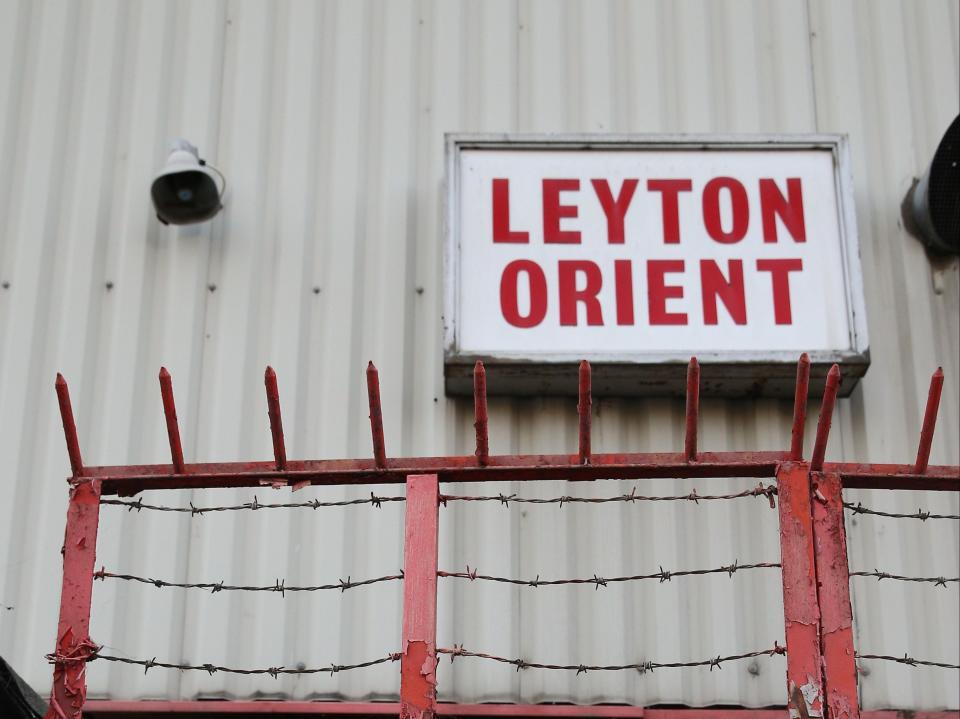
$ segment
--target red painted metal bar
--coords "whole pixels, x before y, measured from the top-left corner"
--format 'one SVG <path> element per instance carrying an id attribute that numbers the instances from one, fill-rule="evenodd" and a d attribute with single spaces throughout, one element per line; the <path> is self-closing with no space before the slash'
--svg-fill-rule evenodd
<path id="1" fill-rule="evenodd" d="M 98 647 L 89 638 L 90 613 L 99 515 L 100 483 L 94 479 L 71 488 L 63 550 L 63 572 L 60 611 L 55 652 L 52 656 L 54 663 L 53 686 L 46 719 L 81 719 L 86 693 L 86 663 Z"/>
<path id="2" fill-rule="evenodd" d="M 484 366 L 481 361 L 477 361 L 474 368 L 474 394 L 476 445 L 475 455 L 480 466 L 486 466 L 489 458 L 488 417 L 486 386 L 486 375 Z"/>
<path id="3" fill-rule="evenodd" d="M 84 475 L 84 469 L 80 450 L 77 430 L 73 414 L 68 385 L 62 375 L 58 372 L 55 384 L 68 453 L 73 477 L 79 477 Z"/>
<path id="4" fill-rule="evenodd" d="M 803 456 L 803 448 L 809 388 L 810 362 L 808 354 L 804 351 L 798 360 L 792 432 L 791 439 L 790 460 L 801 461 Z"/>
<path id="5" fill-rule="evenodd" d="M 162 404 L 164 412 L 173 468 L 175 473 L 182 475 L 185 471 L 185 466 L 172 385 L 171 375 L 165 367 L 161 367 L 159 374 Z"/>
<path id="6" fill-rule="evenodd" d="M 265 369 L 264 381 L 265 385 L 269 419 L 273 445 L 276 469 L 283 472 L 287 464 L 278 388 L 277 377 L 273 368 L 269 366 Z"/>
<path id="7" fill-rule="evenodd" d="M 832 421 L 832 417 L 840 381 L 840 370 L 838 365 L 834 364 L 828 373 L 825 386 L 818 423 L 816 438 L 810 465 L 813 471 L 818 471 L 822 469 Z"/>
<path id="8" fill-rule="evenodd" d="M 942 368 L 937 368 L 931 378 L 919 444 L 917 457 L 914 469 L 915 474 L 924 474 L 927 468 L 937 417 L 944 379 Z"/>
<path id="9" fill-rule="evenodd" d="M 697 449 L 699 410 L 700 367 L 696 357 L 692 357 L 689 362 L 687 376 L 686 399 L 685 446 L 684 452 L 687 461 L 692 462 L 697 460 Z"/>
<path id="10" fill-rule="evenodd" d="M 579 366 L 579 384 L 578 391 L 579 399 L 577 408 L 579 420 L 579 464 L 584 465 L 591 463 L 591 432 L 592 410 L 592 385 L 591 368 L 587 360 L 582 360 Z"/>
<path id="11" fill-rule="evenodd" d="M 436 710 L 436 634 L 439 484 L 437 474 L 411 475 L 407 480 L 404 553 L 404 590 L 401 667 L 400 719 L 432 719 Z"/>
<path id="12" fill-rule="evenodd" d="M 789 460 L 786 451 L 770 452 L 726 452 L 700 453 L 696 464 L 688 463 L 682 453 L 652 453 L 594 454 L 590 465 L 579 465 L 577 455 L 529 455 L 491 456 L 487 467 L 478 467 L 475 456 L 403 458 L 390 461 L 387 469 L 378 469 L 373 460 L 330 460 L 288 461 L 286 472 L 277 472 L 273 462 L 198 463 L 185 465 L 188 476 L 171 474 L 169 464 L 83 467 L 84 476 L 102 479 L 103 495 L 132 495 L 144 490 L 159 489 L 249 487 L 286 482 L 290 484 L 305 483 L 321 486 L 370 483 L 396 484 L 405 482 L 406 475 L 421 473 L 437 473 L 442 482 L 516 481 L 675 478 L 774 477 L 780 463 Z M 925 475 L 914 475 L 914 464 L 825 463 L 823 469 L 840 473 L 845 487 L 867 489 L 888 489 L 946 491 L 960 491 L 960 466 L 929 466 Z"/>
<path id="13" fill-rule="evenodd" d="M 849 571 L 847 558 L 842 491 L 840 476 L 835 473 L 816 473 L 812 476 L 817 495 L 812 503 L 818 595 L 821 618 L 820 638 L 823 664 L 825 699 L 829 718 L 834 719 L 856 719 L 860 717 L 852 623 L 852 614 L 849 589 Z"/>
<path id="14" fill-rule="evenodd" d="M 823 716 L 823 689 L 821 677 L 820 618 L 817 601 L 817 593 L 809 467 L 803 463 L 785 463 L 778 470 L 777 479 L 779 507 L 783 597 L 787 651 L 788 707 L 800 717 Z"/>
<path id="15" fill-rule="evenodd" d="M 371 361 L 368 365 L 366 372 L 371 429 L 375 463 L 377 468 L 386 468 L 386 458 L 379 381 L 379 377 L 377 369 Z"/>
<path id="16" fill-rule="evenodd" d="M 84 711 L 94 716 L 108 716 L 115 719 L 133 719 L 145 716 L 167 715 L 172 716 L 220 715 L 243 716 L 276 715 L 289 716 L 303 715 L 324 716 L 398 716 L 399 704 L 392 702 L 277 701 L 273 700 L 241 701 L 206 700 L 197 701 L 107 700 L 90 700 L 84 706 Z M 468 704 L 438 703 L 436 716 L 463 717 L 581 717 L 647 719 L 788 719 L 787 709 L 701 709 L 679 708 L 653 709 L 624 705 L 512 704 Z M 960 719 L 959 711 L 907 711 L 883 710 L 861 712 L 862 719 Z"/>

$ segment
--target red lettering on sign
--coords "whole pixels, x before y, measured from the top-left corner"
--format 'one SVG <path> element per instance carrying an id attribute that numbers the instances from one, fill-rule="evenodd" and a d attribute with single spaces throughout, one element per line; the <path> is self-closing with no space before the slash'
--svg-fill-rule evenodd
<path id="1" fill-rule="evenodd" d="M 683 298 L 683 286 L 666 285 L 664 274 L 669 273 L 684 272 L 684 260 L 649 260 L 647 264 L 647 273 L 649 320 L 651 325 L 687 325 L 687 313 L 671 313 L 667 311 L 666 300 L 672 298 Z"/>
<path id="2" fill-rule="evenodd" d="M 632 260 L 614 260 L 617 325 L 634 325 L 634 308 Z"/>
<path id="3" fill-rule="evenodd" d="M 678 193 L 692 190 L 692 182 L 688 179 L 650 179 L 647 183 L 648 191 L 661 193 L 663 236 L 664 244 L 676 244 L 680 242 L 679 212 L 678 203 Z"/>
<path id="4" fill-rule="evenodd" d="M 593 179 L 591 182 L 607 219 L 608 237 L 608 244 L 624 244 L 624 220 L 626 212 L 631 202 L 639 180 L 630 178 L 623 181 L 618 197 L 614 200 L 608 181 L 604 179 Z"/>
<path id="5" fill-rule="evenodd" d="M 547 309 L 547 285 L 544 272 L 536 262 L 529 260 L 516 260 L 509 263 L 503 271 L 500 286 L 500 299 L 502 315 L 510 325 L 521 328 L 530 328 L 539 325 L 544 319 Z M 518 279 L 521 272 L 527 275 L 529 286 L 529 310 L 526 316 L 520 314 L 518 303 Z"/>
<path id="6" fill-rule="evenodd" d="M 577 205 L 560 205 L 560 192 L 578 191 L 581 183 L 576 179 L 544 179 L 542 183 L 543 223 L 544 243 L 577 244 L 581 242 L 580 231 L 570 230 L 565 231 L 560 229 L 560 221 L 564 218 L 575 218 L 579 215 Z"/>
<path id="7" fill-rule="evenodd" d="M 787 178 L 788 199 L 786 199 L 773 179 L 765 178 L 759 180 L 760 198 L 764 243 L 777 243 L 777 224 L 776 219 L 778 215 L 786 228 L 796 242 L 806 242 L 801 178 Z"/>
<path id="8" fill-rule="evenodd" d="M 718 177 L 709 181 L 703 190 L 702 207 L 704 224 L 710 237 L 719 243 L 728 244 L 739 242 L 746 234 L 749 224 L 749 208 L 746 190 L 739 181 L 731 177 Z M 727 190 L 729 195 L 732 209 L 732 226 L 729 232 L 723 230 L 720 214 L 719 198 L 721 190 Z"/>
<path id="9" fill-rule="evenodd" d="M 509 180 L 502 178 L 493 179 L 493 219 L 493 243 L 529 243 L 529 233 L 525 231 L 511 231 L 510 223 Z"/>
<path id="10" fill-rule="evenodd" d="M 582 302 L 586 306 L 587 324 L 592 326 L 603 325 L 601 306 L 597 296 L 602 286 L 602 274 L 598 265 L 591 261 L 563 260 L 558 262 L 559 296 L 559 313 L 561 326 L 577 326 L 577 304 Z M 586 286 L 582 289 L 577 289 L 577 276 L 580 272 L 586 276 Z"/>
<path id="11" fill-rule="evenodd" d="M 789 278 L 789 272 L 802 270 L 802 259 L 757 259 L 757 271 L 767 271 L 771 273 L 772 292 L 774 306 L 775 322 L 779 325 L 787 325 L 792 324 L 792 317 Z"/>
<path id="12" fill-rule="evenodd" d="M 734 322 L 739 326 L 747 323 L 744 276 L 742 260 L 728 260 L 728 281 L 724 276 L 716 262 L 712 260 L 700 260 L 700 267 L 704 321 L 708 325 L 718 325 L 717 297 L 721 299 Z"/>

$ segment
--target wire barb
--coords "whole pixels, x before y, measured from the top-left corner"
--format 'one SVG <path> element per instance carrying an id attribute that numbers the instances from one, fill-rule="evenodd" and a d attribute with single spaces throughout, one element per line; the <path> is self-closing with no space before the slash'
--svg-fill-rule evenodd
<path id="1" fill-rule="evenodd" d="M 663 496 L 637 494 L 635 486 L 629 493 L 610 497 L 576 497 L 567 495 L 550 498 L 528 498 L 502 494 L 473 496 L 469 495 L 440 495 L 440 501 L 444 506 L 449 501 L 484 502 L 498 502 L 507 507 L 511 502 L 531 504 L 558 504 L 562 508 L 564 504 L 582 503 L 587 504 L 598 504 L 616 502 L 625 502 L 690 501 L 698 505 L 700 501 L 731 500 L 761 496 L 767 498 L 771 508 L 776 509 L 775 497 L 778 489 L 773 485 L 764 485 L 760 483 L 757 487 L 737 493 L 722 495 L 700 495 L 694 490 L 688 494 Z"/>
<path id="2" fill-rule="evenodd" d="M 471 569 L 468 564 L 466 572 L 455 572 L 437 571 L 438 577 L 488 581 L 536 588 L 540 586 L 573 585 L 592 584 L 598 589 L 612 583 L 619 583 L 632 581 L 655 580 L 661 583 L 667 582 L 676 577 L 716 574 L 726 574 L 732 578 L 737 571 L 756 569 L 781 568 L 781 563 L 740 564 L 736 559 L 732 564 L 716 568 L 691 570 L 667 571 L 661 566 L 658 572 L 649 574 L 612 577 L 602 577 L 595 573 L 589 578 L 542 580 L 538 574 L 534 580 L 511 578 L 480 574 L 476 568 Z"/>
<path id="3" fill-rule="evenodd" d="M 901 519 L 916 519 L 922 521 L 929 519 L 937 519 L 960 520 L 960 515 L 935 514 L 919 508 L 917 512 L 912 514 L 900 513 L 890 513 L 865 507 L 859 502 L 856 504 L 844 502 L 843 505 L 846 509 L 852 510 L 853 514 L 862 514 Z"/>
<path id="4" fill-rule="evenodd" d="M 275 580 L 274 584 L 258 586 L 240 585 L 227 585 L 223 581 L 194 583 L 169 582 L 169 581 L 127 574 L 120 574 L 109 572 L 102 568 L 94 573 L 94 579 L 104 580 L 108 578 L 151 585 L 158 589 L 165 588 L 200 589 L 209 590 L 213 593 L 224 591 L 269 592 L 279 593 L 283 597 L 286 592 L 310 592 L 328 590 L 339 590 L 341 593 L 349 589 L 403 579 L 403 573 L 389 575 L 358 581 L 354 581 L 348 576 L 346 581 L 341 579 L 335 584 L 307 586 L 287 586 L 284 579 L 279 578 Z"/>
<path id="5" fill-rule="evenodd" d="M 850 572 L 849 576 L 875 577 L 879 581 L 886 579 L 909 582 L 924 583 L 929 583 L 946 588 L 947 583 L 960 583 L 960 577 L 953 578 L 937 577 L 919 577 L 898 575 L 874 569 L 874 571 L 858 571 Z"/>
<path id="6" fill-rule="evenodd" d="M 187 507 L 174 507 L 170 506 L 146 504 L 139 498 L 134 501 L 107 499 L 102 499 L 100 504 L 126 507 L 130 511 L 135 510 L 139 512 L 144 509 L 155 511 L 188 513 L 192 516 L 200 516 L 213 512 L 270 509 L 305 508 L 316 509 L 324 507 L 340 507 L 358 505 L 370 505 L 375 508 L 380 508 L 383 502 L 404 502 L 406 497 L 398 496 L 381 497 L 371 493 L 371 498 L 323 502 L 316 499 L 308 501 L 292 503 L 259 503 L 255 496 L 252 501 L 238 505 L 222 506 L 196 507 L 192 503 Z"/>
<path id="7" fill-rule="evenodd" d="M 720 669 L 724 663 L 764 656 L 786 655 L 786 648 L 775 642 L 772 649 L 762 650 L 727 656 L 718 656 L 704 660 L 681 662 L 664 662 L 646 661 L 637 663 L 618 665 L 590 665 L 582 663 L 572 664 L 552 664 L 528 661 L 521 658 L 512 659 L 464 649 L 462 644 L 455 644 L 450 648 L 437 648 L 437 655 L 450 655 L 451 662 L 458 657 L 470 657 L 488 660 L 514 666 L 518 672 L 525 669 L 541 669 L 567 671 L 573 671 L 577 675 L 600 671 L 611 671 L 634 670 L 642 674 L 652 672 L 656 669 L 669 668 L 681 668 L 708 667 L 711 671 L 715 668 Z"/>
<path id="8" fill-rule="evenodd" d="M 83 661 L 100 660 L 144 667 L 145 672 L 152 668 L 162 668 L 183 671 L 204 671 L 211 675 L 222 673 L 245 675 L 267 675 L 276 679 L 282 675 L 308 675 L 328 672 L 332 674 L 369 667 L 389 662 L 399 661 L 402 653 L 392 653 L 381 658 L 353 664 L 331 664 L 325 667 L 309 668 L 289 668 L 282 666 L 263 668 L 236 668 L 217 665 L 211 663 L 199 664 L 180 664 L 169 662 L 157 661 L 155 657 L 151 659 L 136 659 L 106 655 L 97 652 L 85 657 Z M 61 658 L 47 654 L 47 659 L 52 663 L 61 663 Z"/>
<path id="9" fill-rule="evenodd" d="M 907 665 L 912 667 L 925 666 L 960 670 L 960 665 L 912 658 L 906 654 L 902 657 L 898 657 L 886 655 L 878 655 L 855 653 L 856 659 L 878 660 L 889 661 Z"/>

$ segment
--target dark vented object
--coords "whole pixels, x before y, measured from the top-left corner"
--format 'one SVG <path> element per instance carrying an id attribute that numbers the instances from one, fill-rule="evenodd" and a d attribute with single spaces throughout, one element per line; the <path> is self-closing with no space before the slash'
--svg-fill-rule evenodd
<path id="1" fill-rule="evenodd" d="M 939 145 L 929 168 L 924 176 L 911 187 L 904 200 L 902 210 L 905 225 L 909 232 L 920 239 L 930 251 L 941 254 L 960 254 L 960 116 L 957 116 L 947 130 Z"/>

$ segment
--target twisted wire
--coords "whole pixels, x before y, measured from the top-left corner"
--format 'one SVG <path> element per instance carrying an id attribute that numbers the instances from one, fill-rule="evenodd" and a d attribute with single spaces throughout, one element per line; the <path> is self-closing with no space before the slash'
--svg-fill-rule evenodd
<path id="1" fill-rule="evenodd" d="M 641 495 L 636 493 L 636 486 L 630 493 L 608 497 L 579 497 L 566 495 L 557 497 L 546 498 L 520 497 L 515 494 L 481 495 L 477 496 L 465 495 L 440 495 L 440 503 L 445 506 L 449 501 L 477 502 L 498 502 L 507 507 L 511 502 L 530 504 L 557 504 L 561 506 L 574 503 L 597 504 L 620 502 L 631 503 L 635 502 L 688 501 L 696 503 L 700 501 L 734 500 L 743 498 L 764 496 L 768 499 L 771 508 L 775 508 L 775 497 L 778 489 L 773 485 L 765 485 L 761 484 L 754 488 L 737 493 L 720 495 L 699 495 L 696 490 L 684 495 Z"/>
<path id="2" fill-rule="evenodd" d="M 737 571 L 754 569 L 781 568 L 781 563 L 740 564 L 736 559 L 731 565 L 708 569 L 668 571 L 661 566 L 658 572 L 649 574 L 612 577 L 602 577 L 596 574 L 588 578 L 541 580 L 538 574 L 534 580 L 510 578 L 480 574 L 476 568 L 472 569 L 468 565 L 465 572 L 456 572 L 438 571 L 438 577 L 466 579 L 471 581 L 480 580 L 532 587 L 547 586 L 592 584 L 598 589 L 612 583 L 648 580 L 656 580 L 661 583 L 669 581 L 675 577 L 715 574 L 728 574 L 731 578 Z"/>
<path id="3" fill-rule="evenodd" d="M 376 496 L 372 492 L 370 498 L 334 501 L 320 501 L 315 499 L 310 501 L 286 503 L 259 503 L 255 495 L 253 501 L 237 505 L 196 507 L 191 501 L 187 507 L 178 507 L 143 503 L 140 498 L 134 501 L 111 499 L 102 499 L 100 504 L 126 507 L 129 512 L 135 510 L 139 512 L 144 509 L 154 511 L 188 513 L 192 516 L 201 516 L 205 514 L 215 512 L 269 509 L 280 509 L 305 508 L 316 509 L 328 507 L 341 507 L 368 504 L 379 509 L 384 502 L 404 502 L 406 497 L 394 496 Z"/>
<path id="4" fill-rule="evenodd" d="M 902 513 L 886 512 L 865 507 L 859 502 L 855 504 L 844 502 L 842 506 L 856 514 L 865 514 L 890 518 L 905 519 L 916 519 L 922 521 L 930 519 L 960 520 L 960 515 L 936 514 L 920 509 L 915 513 L 908 514 Z"/>
<path id="5" fill-rule="evenodd" d="M 619 665 L 555 664 L 529 661 L 519 658 L 512 659 L 485 653 L 468 650 L 456 644 L 451 648 L 437 648 L 437 654 L 449 655 L 452 663 L 457 657 L 467 657 L 478 658 L 515 666 L 518 672 L 525 669 L 539 669 L 569 671 L 575 671 L 578 676 L 592 671 L 611 671 L 634 670 L 642 674 L 665 668 L 680 668 L 709 667 L 711 672 L 714 668 L 720 669 L 724 663 L 763 656 L 786 655 L 786 648 L 775 642 L 772 649 L 755 651 L 694 661 L 678 662 L 662 662 L 650 661 Z"/>
<path id="6" fill-rule="evenodd" d="M 310 592 L 328 590 L 338 590 L 342 592 L 354 588 L 403 579 L 402 569 L 399 574 L 389 575 L 357 581 L 352 581 L 350 576 L 345 581 L 341 579 L 335 584 L 308 586 L 287 586 L 284 579 L 277 579 L 273 585 L 252 586 L 244 585 L 229 585 L 222 582 L 180 583 L 128 574 L 120 574 L 109 572 L 102 568 L 94 573 L 94 579 L 104 580 L 108 578 L 151 585 L 157 588 L 210 589 L 213 594 L 222 591 L 275 592 L 283 595 L 287 592 Z"/>

